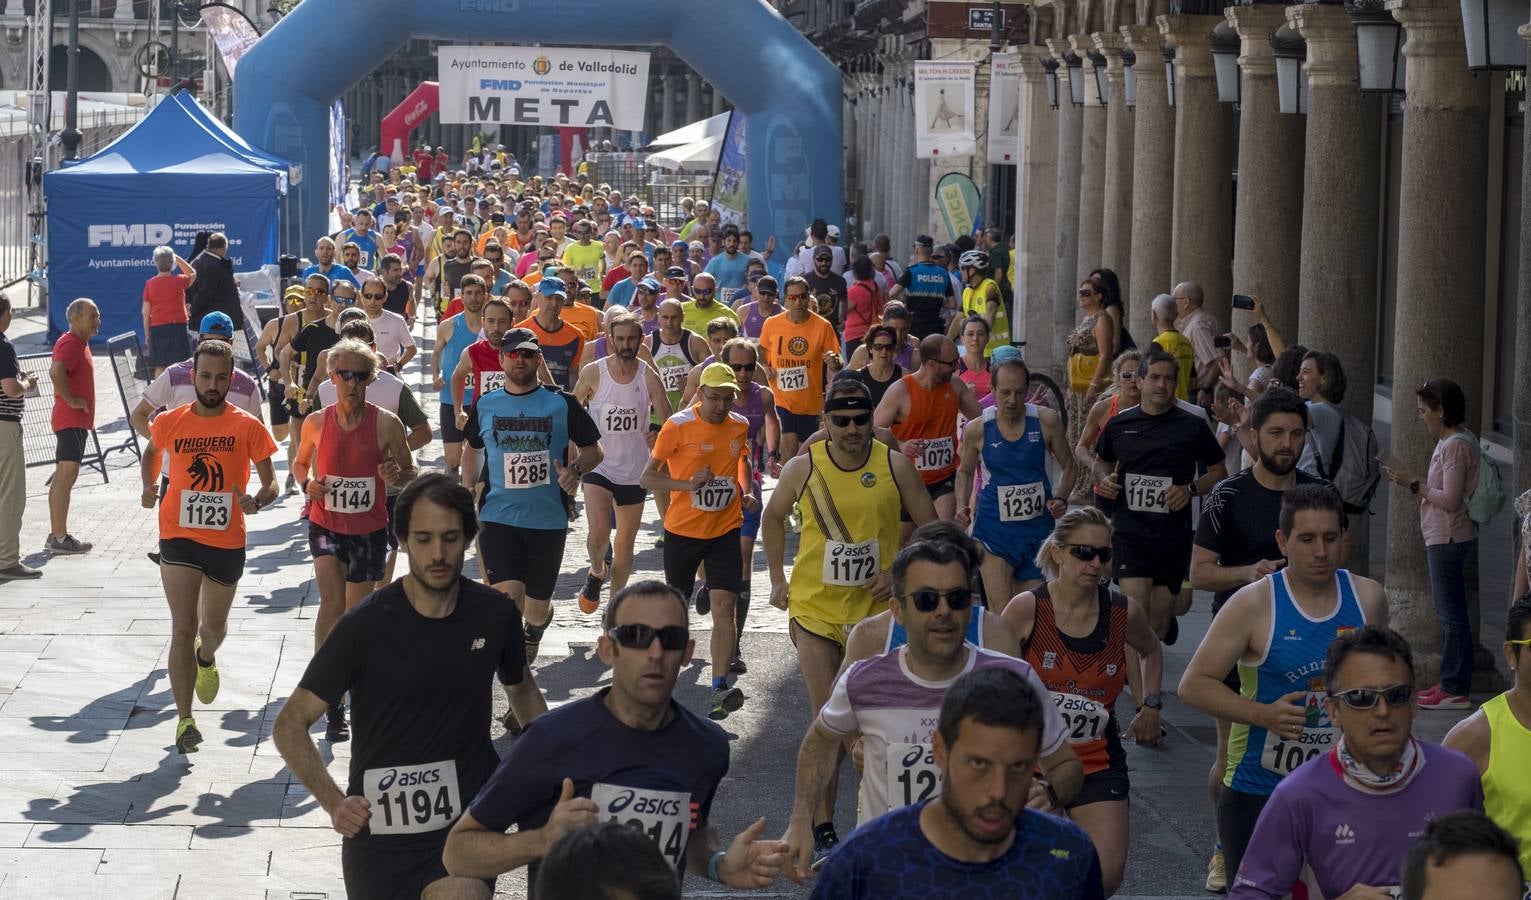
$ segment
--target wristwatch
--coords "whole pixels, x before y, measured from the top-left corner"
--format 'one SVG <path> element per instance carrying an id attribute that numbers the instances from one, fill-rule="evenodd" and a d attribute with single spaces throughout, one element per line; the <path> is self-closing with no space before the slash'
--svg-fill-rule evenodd
<path id="1" fill-rule="evenodd" d="M 1410 483 L 1409 488 L 1411 493 L 1418 494 L 1420 489 L 1420 483 L 1419 479 L 1415 479 Z"/>
<path id="2" fill-rule="evenodd" d="M 1187 488 L 1190 496 L 1198 496 L 1198 491 L 1197 482 L 1194 480 L 1188 484 Z"/>
<path id="3" fill-rule="evenodd" d="M 1143 698 L 1141 706 L 1151 709 L 1158 710 L 1162 709 L 1162 699 L 1160 695 L 1156 693 L 1147 695 Z"/>

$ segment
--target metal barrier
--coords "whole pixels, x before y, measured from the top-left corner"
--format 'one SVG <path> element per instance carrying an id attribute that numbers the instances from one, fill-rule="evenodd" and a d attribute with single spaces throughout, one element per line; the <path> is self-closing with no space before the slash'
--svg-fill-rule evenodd
<path id="1" fill-rule="evenodd" d="M 104 428 L 91 428 L 89 447 L 80 464 L 98 469 L 105 481 L 109 481 L 105 458 L 114 451 L 131 451 L 136 458 L 142 458 L 138 437 L 127 421 L 142 395 L 147 381 L 147 371 L 136 333 L 128 332 L 108 340 L 108 353 L 123 409 L 123 418 L 113 420 Z M 37 353 L 18 356 L 18 364 L 34 381 L 36 389 L 27 395 L 23 413 L 23 455 L 27 468 L 55 464 L 56 446 L 51 420 L 56 395 L 50 375 L 51 353 Z M 119 430 L 126 431 L 126 438 L 102 448 L 101 437 L 103 431 L 111 441 Z"/>
<path id="2" fill-rule="evenodd" d="M 108 351 L 124 412 L 124 424 L 129 422 L 133 410 L 137 408 L 150 379 L 150 369 L 142 351 L 136 332 L 126 332 L 108 339 Z M 119 443 L 103 450 L 103 457 L 111 452 L 131 450 L 135 458 L 141 459 L 141 450 L 137 433 L 128 423 L 125 438 Z"/>

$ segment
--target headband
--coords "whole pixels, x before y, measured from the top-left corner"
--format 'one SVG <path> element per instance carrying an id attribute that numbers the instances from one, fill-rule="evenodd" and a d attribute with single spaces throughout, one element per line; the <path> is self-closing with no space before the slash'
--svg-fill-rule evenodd
<path id="1" fill-rule="evenodd" d="M 857 395 L 842 395 L 827 399 L 825 406 L 825 412 L 830 413 L 850 410 L 855 411 L 871 411 L 873 406 L 869 397 Z"/>

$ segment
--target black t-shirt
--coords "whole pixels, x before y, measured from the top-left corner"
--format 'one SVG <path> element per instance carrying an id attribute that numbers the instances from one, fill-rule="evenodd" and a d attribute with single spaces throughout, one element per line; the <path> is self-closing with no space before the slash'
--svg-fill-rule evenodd
<path id="1" fill-rule="evenodd" d="M 838 332 L 841 321 L 840 312 L 847 298 L 848 288 L 845 278 L 832 272 L 828 275 L 821 278 L 812 270 L 803 275 L 813 293 L 828 293 L 834 297 L 834 307 L 829 310 L 820 309 L 819 314 L 830 321 Z"/>
<path id="2" fill-rule="evenodd" d="M 443 292 L 447 298 L 456 297 L 460 292 L 460 283 L 463 276 L 471 273 L 472 255 L 466 259 L 461 261 L 454 258 L 445 259 L 442 266 Z"/>
<path id="3" fill-rule="evenodd" d="M 874 378 L 868 368 L 854 370 L 853 374 L 860 381 L 866 385 L 871 394 L 872 403 L 874 409 L 879 405 L 884 395 L 891 385 L 900 379 L 905 374 L 902 368 L 895 365 L 890 379 L 885 382 L 879 381 Z"/>
<path id="4" fill-rule="evenodd" d="M 503 832 L 513 824 L 523 831 L 546 825 L 566 777 L 573 780 L 575 795 L 597 800 L 599 822 L 616 821 L 634 825 L 650 837 L 680 874 L 685 872 L 685 846 L 708 821 L 715 793 L 729 766 L 729 744 L 721 728 L 671 701 L 672 721 L 656 731 L 639 731 L 626 726 L 611 713 L 605 702 L 609 687 L 595 695 L 566 704 L 533 721 L 513 745 L 492 778 L 469 807 L 474 819 L 490 830 Z M 529 870 L 530 897 L 535 897 L 536 864 Z"/>
<path id="5" fill-rule="evenodd" d="M 372 795 L 371 827 L 355 840 L 403 848 L 443 842 L 447 830 L 494 772 L 498 759 L 489 735 L 494 674 L 505 684 L 519 683 L 525 664 L 521 617 L 514 603 L 499 592 L 460 576 L 457 606 L 445 619 L 430 619 L 415 612 L 399 580 L 377 591 L 343 616 L 310 662 L 299 684 L 328 703 L 336 703 L 350 690 L 354 733 L 346 795 L 368 795 L 366 772 L 378 771 L 381 797 Z M 410 834 L 375 834 L 384 823 L 418 815 L 422 806 L 446 821 L 437 828 Z M 445 803 L 446 778 L 426 764 L 453 761 L 459 802 Z M 405 771 L 406 767 L 423 767 L 419 774 Z"/>
<path id="6" fill-rule="evenodd" d="M 20 374 L 18 359 L 13 344 L 4 334 L 0 334 L 0 380 L 18 378 Z M 9 398 L 0 391 L 0 421 L 9 421 L 20 422 L 23 414 L 24 397 Z"/>
<path id="7" fill-rule="evenodd" d="M 1139 405 L 1108 419 L 1096 444 L 1096 453 L 1103 462 L 1114 463 L 1122 490 L 1113 523 L 1120 536 L 1152 540 L 1164 536 L 1190 537 L 1190 503 L 1176 511 L 1168 511 L 1164 503 L 1164 491 L 1172 484 L 1185 485 L 1194 480 L 1198 464 L 1209 467 L 1224 462 L 1224 452 L 1204 420 L 1176 406 L 1159 415 L 1148 415 Z"/>
<path id="8" fill-rule="evenodd" d="M 302 326 L 291 342 L 291 346 L 303 370 L 303 379 L 300 387 L 306 391 L 313 378 L 316 368 L 319 354 L 331 348 L 339 342 L 339 335 L 325 318 Z"/>
<path id="9" fill-rule="evenodd" d="M 1250 565 L 1262 560 L 1283 558 L 1274 536 L 1278 526 L 1283 492 L 1269 489 L 1260 484 L 1251 467 L 1219 482 L 1206 497 L 1193 543 L 1216 553 L 1222 566 L 1233 567 Z M 1220 608 L 1237 589 L 1214 592 L 1214 611 Z M 1324 484 L 1321 480 L 1297 469 L 1296 484 Z"/>
<path id="10" fill-rule="evenodd" d="M 384 302 L 384 309 L 395 313 L 401 316 L 405 316 L 411 294 L 411 287 L 408 282 L 402 281 L 394 288 L 388 289 Z"/>

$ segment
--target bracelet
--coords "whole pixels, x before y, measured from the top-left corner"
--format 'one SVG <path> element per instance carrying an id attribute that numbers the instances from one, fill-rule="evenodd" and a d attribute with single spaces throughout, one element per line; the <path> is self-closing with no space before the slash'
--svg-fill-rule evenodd
<path id="1" fill-rule="evenodd" d="M 718 870 L 721 862 L 726 857 L 726 850 L 717 850 L 709 858 L 706 871 L 708 879 L 714 881 L 721 883 L 721 878 Z"/>

